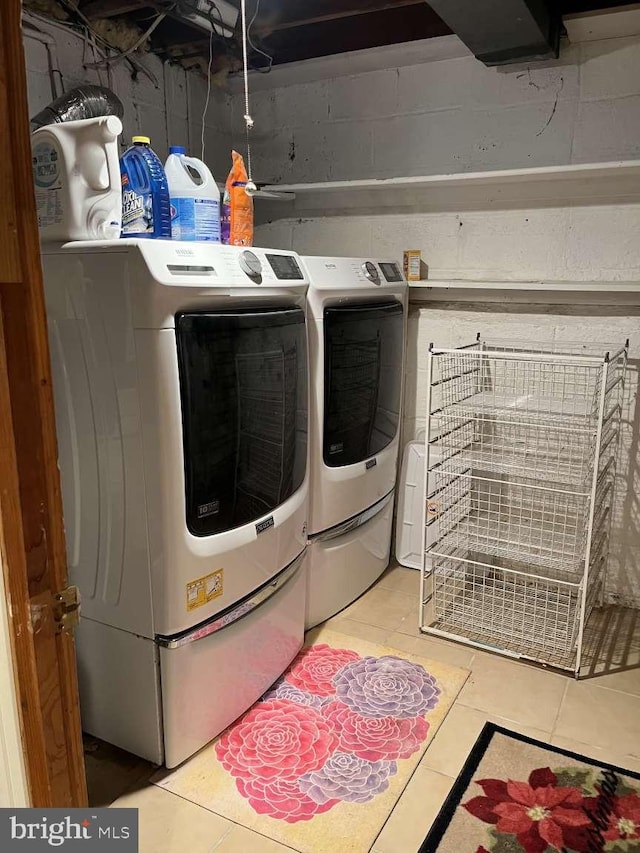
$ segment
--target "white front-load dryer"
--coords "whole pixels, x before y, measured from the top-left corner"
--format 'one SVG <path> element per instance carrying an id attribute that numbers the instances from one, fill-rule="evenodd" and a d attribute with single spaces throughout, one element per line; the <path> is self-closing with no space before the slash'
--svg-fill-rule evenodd
<path id="1" fill-rule="evenodd" d="M 285 669 L 303 642 L 306 585 L 308 372 L 305 298 L 308 280 L 294 252 L 155 240 L 122 240 L 42 247 L 70 577 L 82 594 L 82 617 L 77 639 L 82 720 L 86 731 L 156 763 L 174 766 L 203 746 L 248 708 Z"/>
<path id="2" fill-rule="evenodd" d="M 307 295 L 311 388 L 310 413 L 310 488 L 308 566 L 309 576 L 306 623 L 309 628 L 343 609 L 369 587 L 388 566 L 398 457 L 406 330 L 407 286 L 398 263 L 392 260 L 306 256 L 301 259 L 310 282 Z"/>

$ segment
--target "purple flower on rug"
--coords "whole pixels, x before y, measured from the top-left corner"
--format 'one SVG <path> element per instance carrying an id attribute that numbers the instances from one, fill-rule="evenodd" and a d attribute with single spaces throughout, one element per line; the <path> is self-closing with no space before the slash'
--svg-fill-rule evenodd
<path id="1" fill-rule="evenodd" d="M 311 694 L 289 683 L 286 680 L 282 679 L 275 683 L 270 690 L 261 697 L 261 701 L 268 701 L 274 699 L 285 699 L 304 706 L 319 708 L 328 700 L 324 697 Z"/>
<path id="2" fill-rule="evenodd" d="M 372 762 L 357 757 L 351 754 L 335 752 L 319 770 L 304 774 L 299 780 L 299 786 L 301 791 L 319 805 L 338 799 L 347 802 L 364 803 L 369 801 L 389 787 L 388 777 L 397 773 L 397 762 L 383 760 Z"/>
<path id="3" fill-rule="evenodd" d="M 333 679 L 338 699 L 355 711 L 365 716 L 407 718 L 421 716 L 436 706 L 440 693 L 435 680 L 421 665 L 395 656 L 383 656 L 378 658 L 368 657 L 348 663 L 337 672 Z"/>

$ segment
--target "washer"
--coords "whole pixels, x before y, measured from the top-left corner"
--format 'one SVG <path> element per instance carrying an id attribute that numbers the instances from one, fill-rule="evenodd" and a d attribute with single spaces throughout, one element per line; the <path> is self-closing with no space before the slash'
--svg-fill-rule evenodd
<path id="1" fill-rule="evenodd" d="M 122 240 L 108 243 L 71 243 L 59 248 L 43 246 L 43 256 L 70 578 L 81 589 L 82 615 L 77 641 L 82 720 L 86 731 L 156 763 L 172 767 L 189 757 L 245 711 L 282 673 L 302 645 L 306 591 L 308 375 L 305 296 L 308 280 L 293 252 L 153 240 Z"/>
<path id="2" fill-rule="evenodd" d="M 309 278 L 308 307 L 311 388 L 310 450 L 309 569 L 306 626 L 311 627 L 340 611 L 369 587 L 388 565 L 398 456 L 406 326 L 407 286 L 397 261 L 305 256 L 301 260 Z"/>

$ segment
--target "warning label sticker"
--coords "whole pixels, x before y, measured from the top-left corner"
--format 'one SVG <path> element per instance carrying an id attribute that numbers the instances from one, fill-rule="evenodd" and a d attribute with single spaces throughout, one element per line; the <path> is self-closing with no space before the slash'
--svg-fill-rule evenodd
<path id="1" fill-rule="evenodd" d="M 431 500 L 432 501 L 427 501 L 427 517 L 432 518 L 437 517 L 440 513 L 440 502 Z"/>
<path id="2" fill-rule="evenodd" d="M 208 575 L 190 582 L 186 586 L 186 603 L 187 611 L 191 611 L 200 607 L 210 602 L 223 594 L 223 578 L 224 570 L 220 569 Z"/>

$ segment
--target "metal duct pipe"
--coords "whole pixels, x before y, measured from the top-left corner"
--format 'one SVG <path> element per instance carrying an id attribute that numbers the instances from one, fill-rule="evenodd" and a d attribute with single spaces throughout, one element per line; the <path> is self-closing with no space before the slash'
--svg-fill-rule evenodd
<path id="1" fill-rule="evenodd" d="M 428 4 L 484 65 L 492 66 L 550 59 L 558 57 L 561 17 L 557 0 L 429 0 Z"/>
<path id="2" fill-rule="evenodd" d="M 46 107 L 31 119 L 31 131 L 35 130 L 44 125 L 111 115 L 116 115 L 120 120 L 125 112 L 121 101 L 110 89 L 96 85 L 86 84 L 75 88 L 58 98 Z"/>

